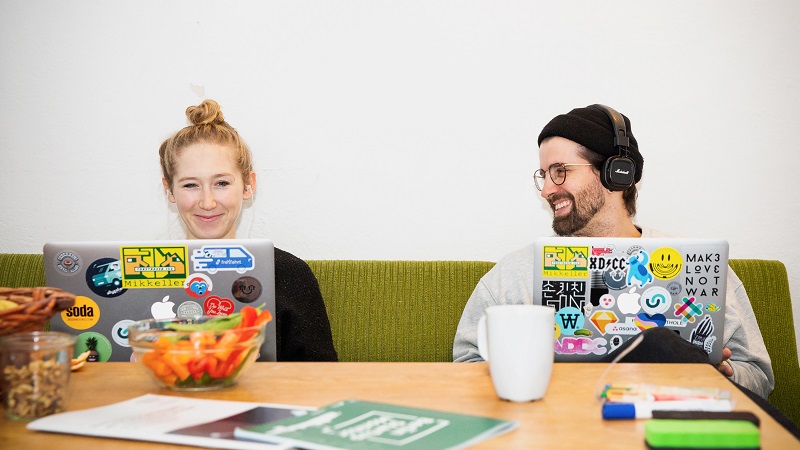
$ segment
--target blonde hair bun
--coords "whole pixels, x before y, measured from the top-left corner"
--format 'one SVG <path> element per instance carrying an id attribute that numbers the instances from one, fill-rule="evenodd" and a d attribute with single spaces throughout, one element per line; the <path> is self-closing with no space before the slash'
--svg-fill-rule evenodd
<path id="1" fill-rule="evenodd" d="M 215 101 L 210 99 L 206 99 L 199 105 L 195 106 L 191 106 L 186 109 L 186 115 L 190 123 L 194 125 L 219 124 L 225 123 L 223 114 L 220 105 Z"/>

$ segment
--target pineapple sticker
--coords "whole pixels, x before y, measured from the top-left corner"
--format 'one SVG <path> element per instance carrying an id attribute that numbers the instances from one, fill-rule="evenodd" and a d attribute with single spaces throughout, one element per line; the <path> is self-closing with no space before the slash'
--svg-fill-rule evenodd
<path id="1" fill-rule="evenodd" d="M 89 362 L 95 362 L 99 361 L 99 352 L 97 351 L 98 341 L 96 337 L 90 337 L 85 340 L 85 344 L 89 353 L 87 360 Z"/>

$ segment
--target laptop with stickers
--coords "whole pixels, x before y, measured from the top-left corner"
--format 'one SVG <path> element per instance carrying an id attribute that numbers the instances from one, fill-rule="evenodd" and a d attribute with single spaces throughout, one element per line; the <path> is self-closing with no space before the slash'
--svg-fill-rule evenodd
<path id="1" fill-rule="evenodd" d="M 262 305 L 275 316 L 274 243 L 265 239 L 241 240 L 179 240 L 80 242 L 57 242 L 45 244 L 43 248 L 46 284 L 77 295 L 74 306 L 51 318 L 50 329 L 77 335 L 75 354 L 93 349 L 90 359 L 100 361 L 133 361 L 133 352 L 128 342 L 128 325 L 135 321 L 154 318 L 193 317 L 199 315 L 229 315 L 248 305 L 256 307 Z M 259 360 L 276 361 L 276 326 L 274 320 L 267 324 L 265 341 L 261 349 Z"/>
<path id="2" fill-rule="evenodd" d="M 712 363 L 719 363 L 722 355 L 728 261 L 728 243 L 723 240 L 668 238 L 628 238 L 550 237 L 535 240 L 534 303 L 556 308 L 555 323 L 555 361 L 597 361 L 646 329 L 653 327 L 666 327 L 706 351 Z"/>

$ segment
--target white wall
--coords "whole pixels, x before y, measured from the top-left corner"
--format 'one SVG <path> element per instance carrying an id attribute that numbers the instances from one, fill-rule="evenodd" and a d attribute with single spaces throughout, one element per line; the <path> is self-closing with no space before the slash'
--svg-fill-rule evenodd
<path id="1" fill-rule="evenodd" d="M 676 234 L 729 239 L 733 258 L 781 259 L 789 269 L 796 323 L 800 325 L 800 235 L 793 230 L 800 219 L 797 133 L 800 114 L 800 3 L 793 0 L 775 1 L 571 2 L 487 1 L 169 1 L 56 1 L 2 0 L 0 8 L 0 252 L 39 252 L 46 241 L 167 237 L 172 219 L 161 190 L 156 148 L 165 138 L 185 124 L 184 109 L 204 97 L 215 98 L 254 150 L 260 183 L 255 209 L 248 211 L 239 236 L 269 236 L 281 247 L 307 259 L 496 259 L 539 236 L 550 234 L 550 216 L 533 185 L 530 173 L 538 167 L 536 137 L 544 124 L 556 114 L 593 103 L 606 103 L 629 115 L 646 162 L 640 196 L 638 222 Z"/>

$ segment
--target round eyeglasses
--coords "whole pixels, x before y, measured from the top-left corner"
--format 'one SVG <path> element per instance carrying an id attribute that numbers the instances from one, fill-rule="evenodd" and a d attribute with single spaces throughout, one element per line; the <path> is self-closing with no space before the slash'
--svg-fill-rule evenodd
<path id="1" fill-rule="evenodd" d="M 548 171 L 552 181 L 556 185 L 561 185 L 565 182 L 567 173 L 567 167 L 574 166 L 592 166 L 593 164 L 589 163 L 569 164 L 561 163 L 551 164 L 546 173 L 544 169 L 539 169 L 534 172 L 533 176 L 536 186 L 539 191 L 543 190 L 545 183 L 546 174 Z"/>

